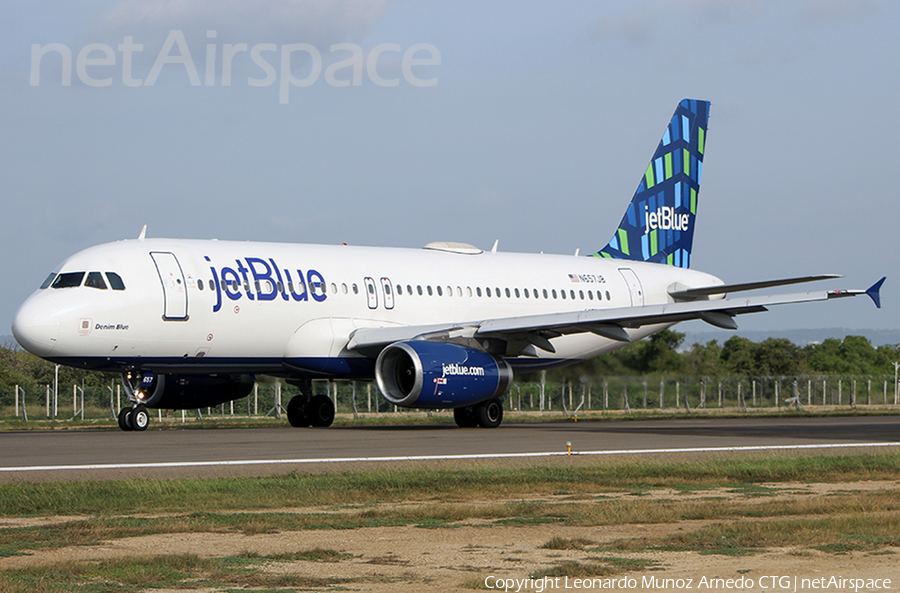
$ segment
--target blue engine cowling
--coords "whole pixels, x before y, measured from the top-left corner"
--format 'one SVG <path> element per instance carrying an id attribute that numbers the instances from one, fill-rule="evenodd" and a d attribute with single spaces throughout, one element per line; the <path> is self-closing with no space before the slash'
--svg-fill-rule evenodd
<path id="1" fill-rule="evenodd" d="M 508 363 L 482 351 L 450 343 L 422 341 L 396 342 L 382 350 L 376 361 L 376 379 L 380 390 L 388 401 L 398 406 L 421 408 L 455 408 L 473 405 L 503 395 L 510 386 L 513 376 L 512 370 Z"/>
<path id="2" fill-rule="evenodd" d="M 127 376 L 123 377 L 123 385 L 128 395 L 135 395 L 134 399 L 150 408 L 175 409 L 192 409 L 215 406 L 230 401 L 245 397 L 252 391 L 254 382 L 250 375 L 171 375 L 146 372 L 142 374 L 139 387 L 130 383 Z"/>

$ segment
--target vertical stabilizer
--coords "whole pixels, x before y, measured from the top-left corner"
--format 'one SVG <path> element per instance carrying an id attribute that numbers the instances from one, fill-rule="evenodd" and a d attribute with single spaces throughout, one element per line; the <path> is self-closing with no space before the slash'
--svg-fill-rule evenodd
<path id="1" fill-rule="evenodd" d="M 593 256 L 662 263 L 684 268 L 689 267 L 707 130 L 710 102 L 684 98 L 679 104 L 616 232 L 607 245 Z"/>

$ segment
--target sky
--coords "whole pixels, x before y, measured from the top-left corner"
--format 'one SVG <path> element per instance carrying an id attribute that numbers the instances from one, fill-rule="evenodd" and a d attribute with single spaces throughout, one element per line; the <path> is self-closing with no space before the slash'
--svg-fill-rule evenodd
<path id="1" fill-rule="evenodd" d="M 602 248 L 612 235 L 679 100 L 686 97 L 712 101 L 691 266 L 731 283 L 824 273 L 846 275 L 820 288 L 866 288 L 886 274 L 881 311 L 864 298 L 789 306 L 739 318 L 741 329 L 762 330 L 830 327 L 900 329 L 900 284 L 893 258 L 900 250 L 900 202 L 895 197 L 900 127 L 900 3 L 884 0 L 642 0 L 595 2 L 375 0 L 86 0 L 67 2 L 6 0 L 0 10 L 0 237 L 7 288 L 0 295 L 0 335 L 9 329 L 18 306 L 64 258 L 88 246 L 137 236 L 146 224 L 148 237 L 164 237 L 420 247 L 432 240 L 462 241 L 487 249 L 498 239 L 500 251 L 589 254 Z M 232 53 L 226 79 L 224 53 Z"/>

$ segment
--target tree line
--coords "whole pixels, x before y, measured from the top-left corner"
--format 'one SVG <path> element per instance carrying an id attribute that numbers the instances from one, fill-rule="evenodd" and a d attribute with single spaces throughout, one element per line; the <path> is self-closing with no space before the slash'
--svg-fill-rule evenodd
<path id="1" fill-rule="evenodd" d="M 785 338 L 770 338 L 758 343 L 739 336 L 733 336 L 721 344 L 716 340 L 681 348 L 686 334 L 672 330 L 663 330 L 647 339 L 636 342 L 616 351 L 570 367 L 565 367 L 548 372 L 548 380 L 559 380 L 576 376 L 583 377 L 661 375 L 676 376 L 736 376 L 755 377 L 811 375 L 885 375 L 894 373 L 894 361 L 900 361 L 900 344 L 875 347 L 864 336 L 848 336 L 843 339 L 828 339 L 823 342 L 799 346 Z"/>
<path id="2" fill-rule="evenodd" d="M 819 374 L 848 375 L 886 375 L 894 373 L 894 361 L 900 361 L 900 345 L 873 346 L 867 338 L 860 336 L 848 336 L 842 340 L 829 339 L 820 343 L 799 346 L 784 338 L 770 338 L 759 343 L 735 335 L 721 344 L 716 340 L 681 348 L 686 334 L 672 330 L 663 330 L 647 339 L 636 342 L 614 352 L 578 364 L 549 371 L 547 380 L 558 381 L 575 377 L 597 378 L 611 376 L 665 375 L 670 376 L 742 376 L 753 377 Z M 0 389 L 4 393 L 11 392 L 15 385 L 28 389 L 54 384 L 55 365 L 24 351 L 14 341 L 0 345 Z M 87 389 L 102 389 L 119 379 L 117 375 L 60 366 L 59 371 L 59 385 L 82 385 Z M 521 375 L 522 380 L 537 380 L 536 373 Z"/>

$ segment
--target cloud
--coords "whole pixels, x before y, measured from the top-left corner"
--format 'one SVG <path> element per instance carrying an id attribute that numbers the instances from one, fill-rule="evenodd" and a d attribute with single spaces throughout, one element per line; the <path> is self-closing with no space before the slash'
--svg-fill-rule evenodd
<path id="1" fill-rule="evenodd" d="M 783 31 L 797 27 L 811 29 L 862 21 L 877 14 L 879 9 L 875 0 L 859 0 L 852 2 L 841 0 L 740 0 L 651 0 L 634 6 L 624 13 L 605 15 L 589 25 L 588 36 L 593 40 L 611 40 L 622 39 L 638 45 L 663 45 L 689 36 L 730 34 L 751 31 L 759 33 L 762 27 L 767 31 Z"/>
<path id="2" fill-rule="evenodd" d="M 383 17 L 391 0 L 337 0 L 326 2 L 319 0 L 273 0 L 262 2 L 255 0 L 121 0 L 99 19 L 99 26 L 102 31 L 130 34 L 136 31 L 155 32 L 182 29 L 189 31 L 217 30 L 221 38 L 230 38 L 243 42 L 263 41 L 276 43 L 303 42 L 321 45 L 362 39 Z"/>

